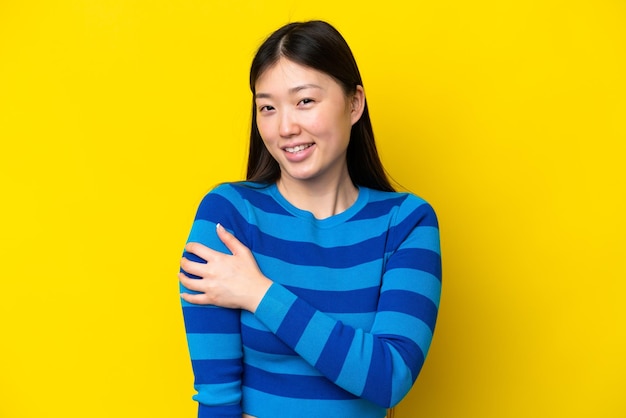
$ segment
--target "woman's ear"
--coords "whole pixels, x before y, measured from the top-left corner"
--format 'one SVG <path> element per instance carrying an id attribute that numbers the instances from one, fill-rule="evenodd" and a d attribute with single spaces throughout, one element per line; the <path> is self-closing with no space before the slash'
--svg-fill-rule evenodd
<path id="1" fill-rule="evenodd" d="M 363 113 L 365 105 L 365 94 L 364 89 L 361 85 L 357 85 L 354 93 L 351 98 L 351 124 L 354 125 L 359 120 Z"/>

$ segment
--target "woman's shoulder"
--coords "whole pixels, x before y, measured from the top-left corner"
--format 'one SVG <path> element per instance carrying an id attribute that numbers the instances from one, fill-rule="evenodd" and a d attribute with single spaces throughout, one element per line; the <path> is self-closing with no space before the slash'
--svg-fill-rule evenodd
<path id="1" fill-rule="evenodd" d="M 266 186 L 257 183 L 243 182 L 225 182 L 215 186 L 208 192 L 202 198 L 198 208 L 196 218 L 211 219 L 223 219 L 225 215 L 247 219 L 250 208 L 258 205 L 257 202 L 263 200 L 263 196 L 267 196 Z"/>
<path id="2" fill-rule="evenodd" d="M 273 207 L 277 205 L 271 191 L 275 188 L 275 183 L 263 183 L 244 181 L 238 181 L 236 182 L 229 182 L 221 183 L 216 186 L 204 196 L 202 204 L 230 205 L 238 208 L 242 211 L 244 207 L 251 208 L 258 208 L 269 211 L 273 211 Z"/>
<path id="3" fill-rule="evenodd" d="M 408 191 L 384 191 L 373 189 L 368 189 L 369 199 L 370 202 L 386 202 L 393 205 L 407 207 L 417 207 L 421 206 L 432 207 L 428 201 L 418 195 Z"/>
<path id="4" fill-rule="evenodd" d="M 424 198 L 412 192 L 406 191 L 395 191 L 393 192 L 368 189 L 370 207 L 377 207 L 379 211 L 385 212 L 394 218 L 394 223 L 402 223 L 410 219 L 418 219 L 422 222 L 426 222 L 437 226 L 437 217 L 432 205 Z"/>
<path id="5" fill-rule="evenodd" d="M 271 185 L 272 184 L 244 181 L 237 181 L 233 182 L 227 182 L 221 183 L 212 188 L 205 196 L 218 195 L 225 197 L 240 198 L 244 199 L 248 196 L 255 194 L 266 194 Z"/>

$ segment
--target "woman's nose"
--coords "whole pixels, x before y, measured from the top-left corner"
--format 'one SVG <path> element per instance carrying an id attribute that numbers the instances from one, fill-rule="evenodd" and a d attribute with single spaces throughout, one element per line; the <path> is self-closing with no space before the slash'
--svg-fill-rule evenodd
<path id="1" fill-rule="evenodd" d="M 284 111 L 281 115 L 279 123 L 280 123 L 279 128 L 279 134 L 283 137 L 291 137 L 296 135 L 300 132 L 300 128 L 295 117 L 292 112 L 288 111 Z"/>

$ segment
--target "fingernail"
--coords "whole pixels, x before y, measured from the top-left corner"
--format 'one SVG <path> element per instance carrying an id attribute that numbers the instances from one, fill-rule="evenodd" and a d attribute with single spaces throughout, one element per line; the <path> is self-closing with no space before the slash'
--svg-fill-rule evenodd
<path id="1" fill-rule="evenodd" d="M 223 226 L 219 223 L 216 224 L 216 229 L 221 230 L 223 230 Z"/>

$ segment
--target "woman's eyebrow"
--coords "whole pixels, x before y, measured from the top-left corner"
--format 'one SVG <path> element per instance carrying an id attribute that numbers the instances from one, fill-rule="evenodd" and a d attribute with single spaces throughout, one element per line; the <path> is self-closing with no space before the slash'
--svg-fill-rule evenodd
<path id="1" fill-rule="evenodd" d="M 318 85 L 314 84 L 306 84 L 298 86 L 289 89 L 289 91 L 291 94 L 296 93 L 302 90 L 314 88 L 315 89 L 322 89 L 322 87 Z"/>
<path id="2" fill-rule="evenodd" d="M 308 83 L 310 84 L 305 84 L 297 86 L 294 87 L 289 89 L 289 94 L 294 94 L 302 90 L 309 89 L 322 89 L 322 87 L 316 84 Z M 260 92 L 262 93 L 256 93 L 254 97 L 256 99 L 260 99 L 271 98 L 272 94 Z"/>

